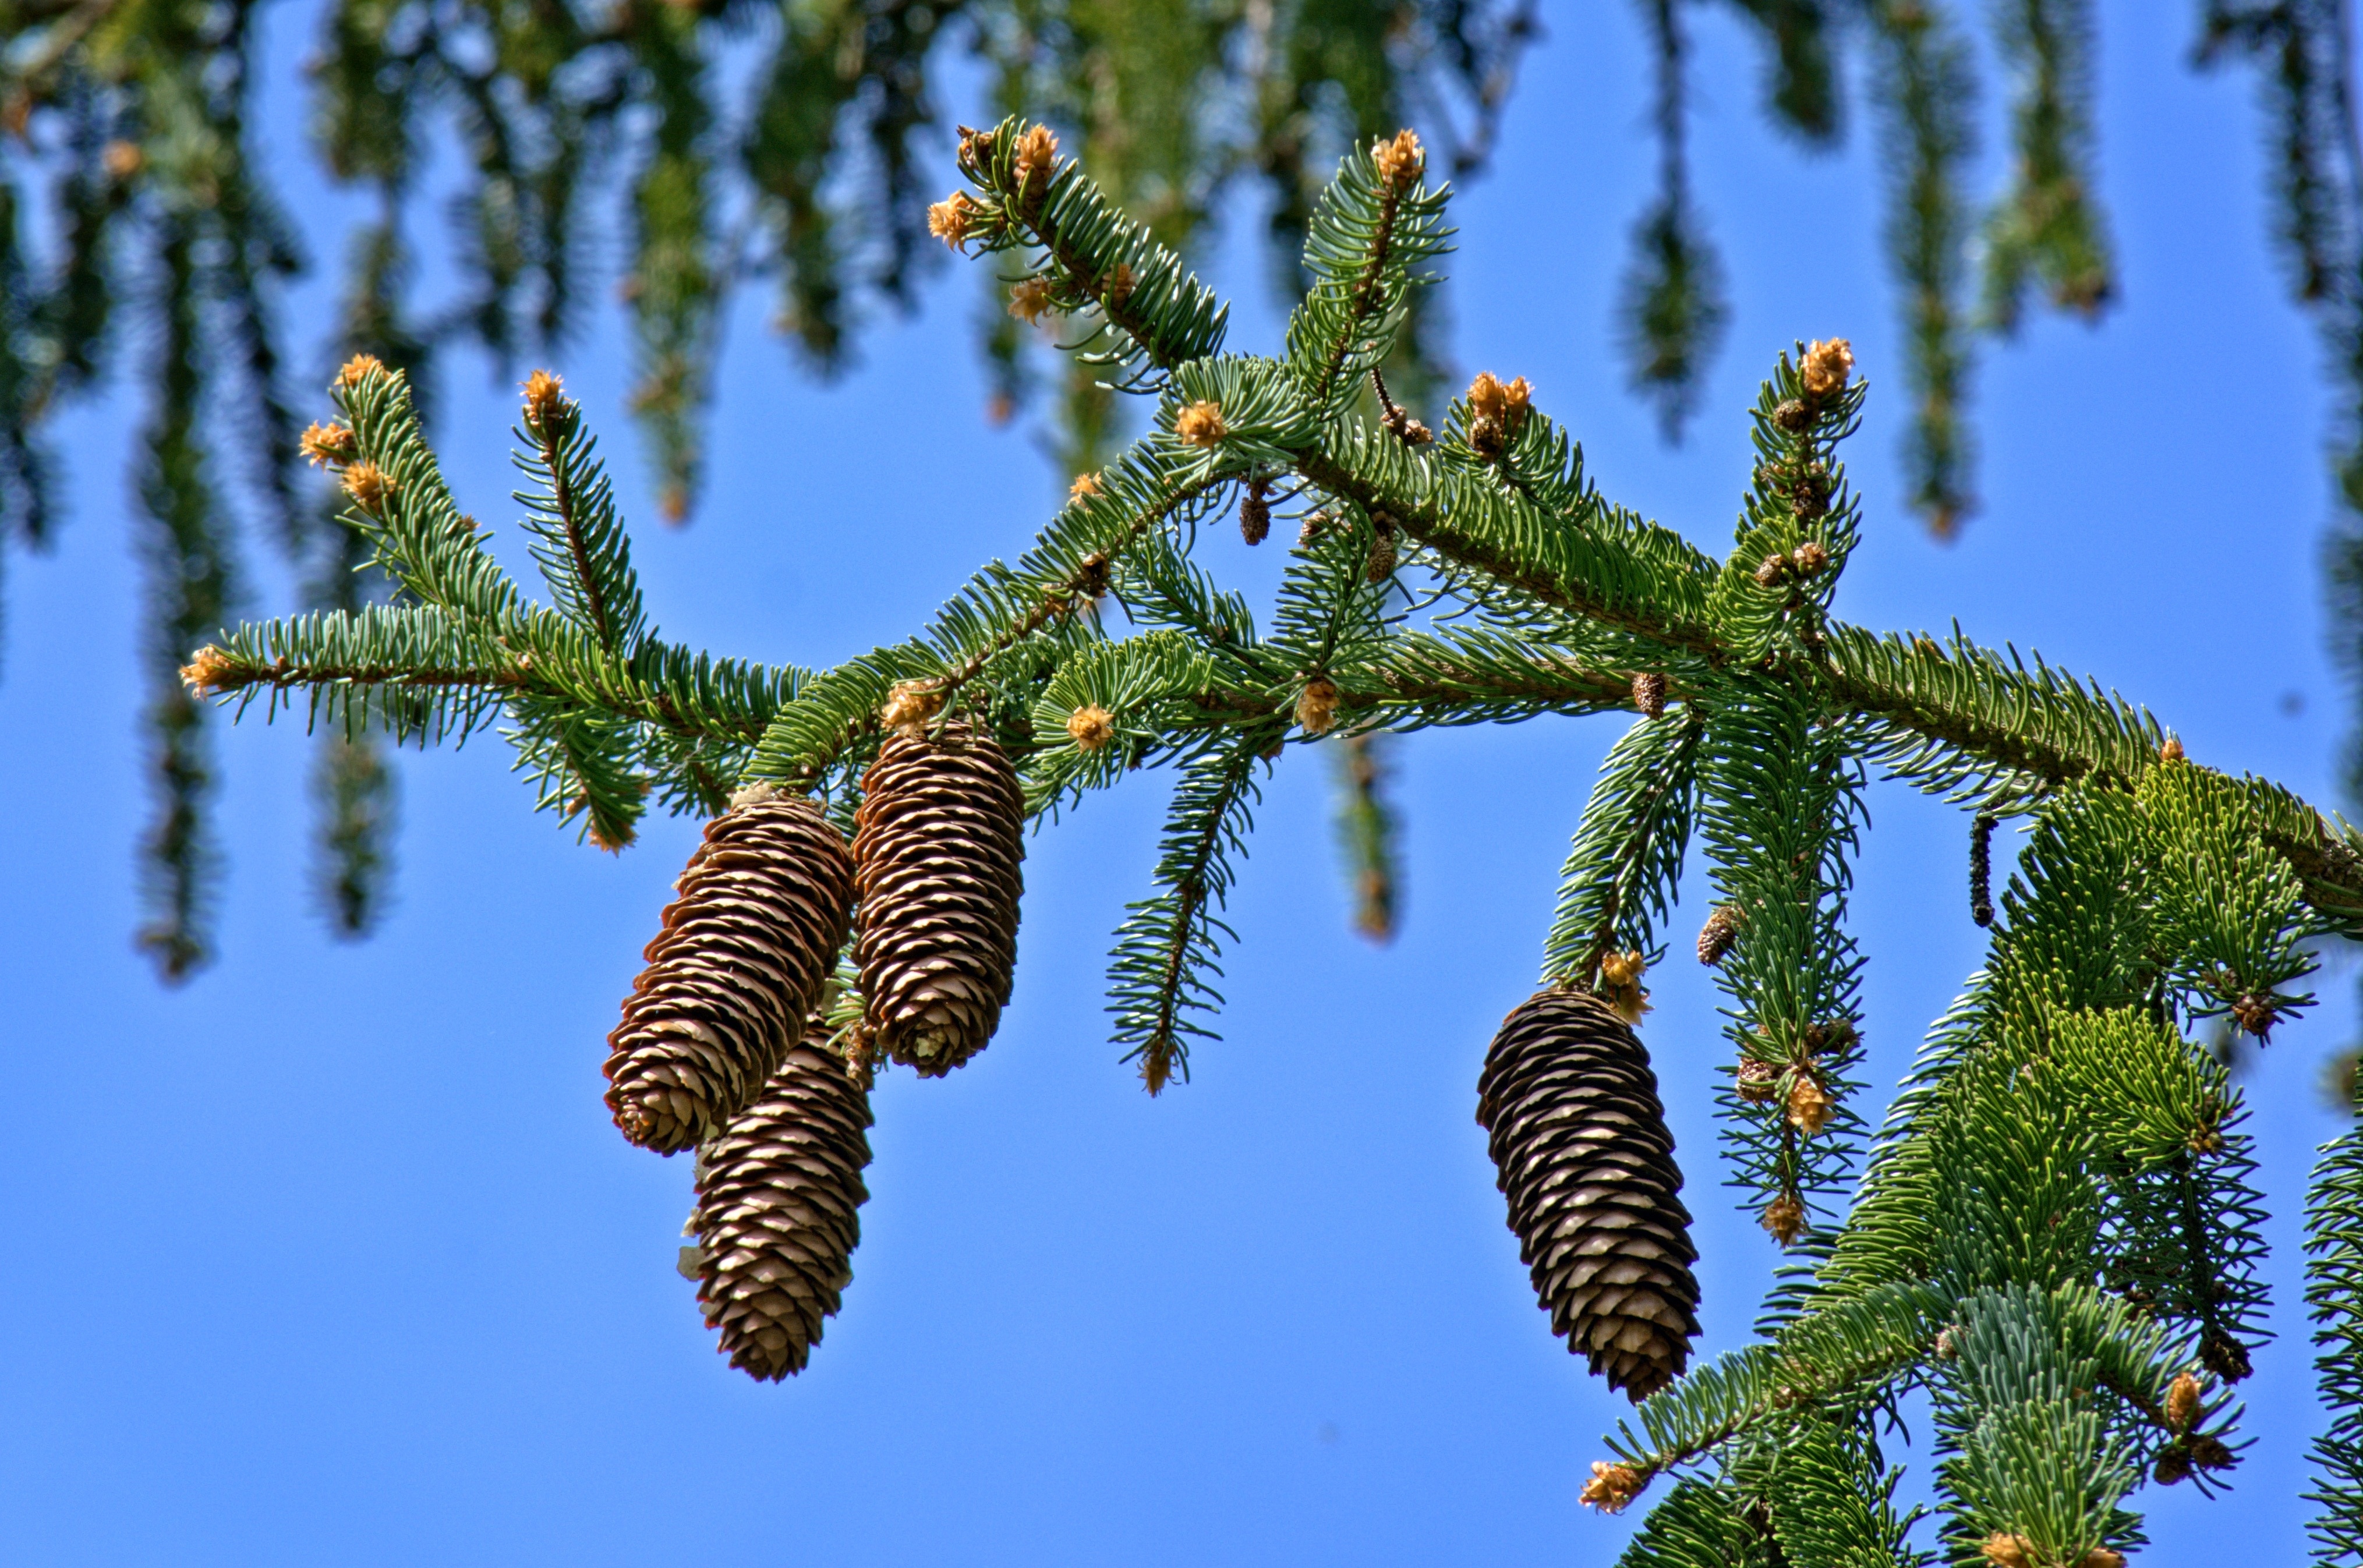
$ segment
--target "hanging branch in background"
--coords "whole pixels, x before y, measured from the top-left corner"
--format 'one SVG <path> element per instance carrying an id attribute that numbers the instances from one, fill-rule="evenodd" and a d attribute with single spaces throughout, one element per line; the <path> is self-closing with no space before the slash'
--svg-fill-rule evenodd
<path id="1" fill-rule="evenodd" d="M 217 893 L 218 855 L 207 812 L 215 784 L 205 707 L 177 679 L 187 646 L 227 619 L 237 589 L 224 518 L 212 503 L 199 422 L 207 389 L 197 345 L 203 327 L 202 274 L 194 259 L 196 219 L 177 215 L 162 224 L 157 275 L 166 334 L 159 348 L 157 402 L 140 442 L 145 451 L 139 496 L 146 520 L 139 547 L 147 567 L 150 763 L 155 815 L 143 838 L 142 877 L 148 915 L 136 938 L 168 982 L 183 981 L 213 955 L 208 918 Z"/>
<path id="2" fill-rule="evenodd" d="M 1844 113 L 1836 45 L 1837 18 L 1830 0 L 1730 0 L 1761 31 L 1766 52 L 1764 100 L 1767 116 L 1799 138 L 1807 147 L 1819 150 L 1836 146 L 1843 133 Z"/>
<path id="3" fill-rule="evenodd" d="M 1963 417 L 1972 359 L 1964 307 L 1969 222 L 1960 182 L 1975 147 L 1972 116 L 1976 100 L 1969 46 L 1937 0 L 1879 0 L 1872 9 L 1878 103 L 1884 130 L 1887 195 L 1884 237 L 1903 295 L 1906 373 L 1913 406 L 1905 453 L 1911 503 L 1939 539 L 1950 537 L 1974 508 L 1969 437 Z"/>
<path id="4" fill-rule="evenodd" d="M 1999 9 L 1998 40 L 2004 62 L 2016 79 L 2012 113 L 2013 182 L 1989 215 L 1985 230 L 1985 310 L 1991 326 L 2007 335 L 2019 326 L 2028 289 L 2040 285 L 2052 305 L 2095 320 L 2113 293 L 2109 247 L 2098 204 L 2091 99 L 2095 30 L 2089 0 L 2007 0 Z"/>
<path id="5" fill-rule="evenodd" d="M 779 327 L 807 368 L 829 375 L 849 364 L 865 317 L 910 306 L 937 264 L 915 158 L 942 138 L 932 82 L 963 43 L 982 50 L 999 96 L 1053 108 L 1073 147 L 1090 147 L 1122 197 L 1169 246 L 1192 248 L 1243 176 L 1263 178 L 1279 195 L 1275 246 L 1293 255 L 1324 166 L 1343 147 L 1414 116 L 1436 130 L 1464 175 L 1482 167 L 1534 23 L 1534 0 L 1421 0 L 1408 7 L 1035 6 L 1021 0 L 826 0 L 777 6 L 777 28 L 755 44 L 739 12 L 688 6 L 508 12 L 475 0 L 337 0 L 326 9 L 311 78 L 314 143 L 333 177 L 376 192 L 379 210 L 350 238 L 356 281 L 328 361 L 364 352 L 402 371 L 423 400 L 433 351 L 472 343 L 502 364 L 578 326 L 603 248 L 626 256 L 618 289 L 637 348 L 632 397 L 664 514 L 685 519 L 702 480 L 704 416 L 733 291 L 753 278 L 776 282 Z M 54 534 L 56 466 L 42 440 L 47 419 L 102 381 L 110 344 L 162 326 L 143 277 L 165 211 L 201 214 L 202 327 L 189 340 L 210 412 L 190 438 L 215 444 L 207 467 L 241 479 L 316 609 L 349 608 L 377 590 L 332 580 L 358 558 L 301 487 L 281 369 L 310 356 L 288 349 L 273 292 L 301 261 L 249 130 L 252 0 L 193 9 L 0 0 L 0 548 L 40 546 Z M 367 928 L 390 856 L 393 772 L 358 733 L 325 742 L 316 782 L 325 904 L 342 934 Z M 1095 471 L 1128 432 L 1100 367 L 1064 361 L 1051 419 L 1069 474 Z M 998 286 L 984 340 L 1004 418 L 1047 380 L 1030 368 L 1039 352 Z M 421 302 L 408 259 L 420 223 L 449 222 L 459 284 L 447 299 Z M 462 170 L 450 203 L 426 210 L 416 163 L 448 129 Z M 562 723 L 549 733 L 555 789 L 605 744 Z M 175 514 L 233 511 L 211 492 L 173 501 Z M 200 898 L 174 951 L 205 950 Z M 1403 340 L 1434 379 L 1433 334 Z"/>
<path id="6" fill-rule="evenodd" d="M 1687 41 L 1682 32 L 1678 0 L 1641 0 L 1655 60 L 1655 96 L 1652 116 L 1659 149 L 1659 193 L 1632 232 L 1633 255 L 1623 282 L 1618 318 L 1632 388 L 1655 404 L 1664 438 L 1676 441 L 1703 389 L 1703 379 L 1729 320 L 1721 265 L 1690 196 L 1685 141 Z"/>
<path id="7" fill-rule="evenodd" d="M 1335 760 L 1337 781 L 1337 832 L 1347 869 L 1353 905 L 1352 924 L 1359 933 L 1379 944 L 1391 942 L 1396 933 L 1401 900 L 1397 814 L 1385 791 L 1392 774 L 1392 744 L 1384 734 L 1360 733 L 1339 741 Z"/>
<path id="8" fill-rule="evenodd" d="M 700 469 L 700 426 L 709 396 L 720 304 L 715 265 L 710 171 L 702 146 L 711 123 L 709 71 L 699 57 L 696 12 L 664 6 L 649 14 L 640 56 L 657 120 L 653 146 L 633 193 L 634 260 L 620 287 L 632 307 L 637 337 L 637 375 L 629 402 L 647 429 L 653 447 L 660 513 L 670 523 L 686 522 Z"/>

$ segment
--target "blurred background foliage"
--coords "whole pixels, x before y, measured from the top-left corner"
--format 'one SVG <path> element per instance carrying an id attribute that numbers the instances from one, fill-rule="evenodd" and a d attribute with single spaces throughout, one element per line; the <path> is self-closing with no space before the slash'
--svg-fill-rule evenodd
<path id="1" fill-rule="evenodd" d="M 252 132 L 258 0 L 0 0 L 0 551 L 44 547 L 60 526 L 46 421 L 127 370 L 150 392 L 131 484 L 148 591 L 149 752 L 156 805 L 141 855 L 148 915 L 138 939 L 171 981 L 204 966 L 220 853 L 206 822 L 213 771 L 206 716 L 174 676 L 183 657 L 248 603 L 247 536 L 274 547 L 315 607 L 349 607 L 382 591 L 300 455 L 301 389 L 351 352 L 372 352 L 429 391 L 438 356 L 474 348 L 506 375 L 563 346 L 608 297 L 630 320 L 638 376 L 631 397 L 664 518 L 687 522 L 699 491 L 707 393 L 736 291 L 766 288 L 787 351 L 822 378 L 849 364 L 865 322 L 915 306 L 918 281 L 941 260 L 925 210 L 949 179 L 946 76 L 982 70 L 985 118 L 1019 110 L 1051 122 L 1112 196 L 1183 253 L 1204 253 L 1221 217 L 1256 212 L 1276 283 L 1292 293 L 1310 204 L 1348 144 L 1414 125 L 1438 173 L 1481 174 L 1542 15 L 1529 0 L 327 0 L 310 66 L 312 151 L 337 182 L 371 193 L 370 216 L 342 237 L 343 301 L 334 321 L 292 333 L 280 310 L 285 282 L 311 266 Z M 2115 291 L 2093 140 L 2096 33 L 2087 0 L 1637 0 L 1655 61 L 1656 195 L 1634 222 L 1617 316 L 1632 388 L 1679 441 L 1726 324 L 1725 271 L 1687 178 L 1689 20 L 1707 8 L 1736 15 L 1761 45 L 1763 118 L 1807 154 L 1838 146 L 1858 97 L 1882 155 L 1885 246 L 1908 345 L 1910 502 L 1937 537 L 1950 536 L 1976 508 L 1967 405 L 1978 344 L 2046 308 L 2099 319 Z M 2201 0 L 2193 66 L 2250 65 L 2260 82 L 2276 229 L 2294 300 L 2318 322 L 2335 394 L 2328 436 L 2338 505 L 2326 560 L 2341 658 L 2363 673 L 2363 168 L 2345 0 Z M 317 901 L 334 931 L 364 936 L 383 910 L 396 778 L 376 738 L 322 735 L 315 772 Z M 991 277 L 973 330 L 992 370 L 988 418 L 1037 417 L 1063 475 L 1088 471 L 1125 436 L 1120 403 L 1015 314 Z M 1341 827 L 1359 930 L 1384 941 L 1399 915 L 1384 756 L 1363 748 L 1340 757 Z M 1407 408 L 1437 408 L 1450 370 L 1440 321 L 1416 320 L 1387 381 Z M 1981 134 L 1998 129 L 2008 154 L 2000 190 L 1971 191 Z M 418 284 L 423 247 L 446 251 L 460 286 L 431 304 Z"/>

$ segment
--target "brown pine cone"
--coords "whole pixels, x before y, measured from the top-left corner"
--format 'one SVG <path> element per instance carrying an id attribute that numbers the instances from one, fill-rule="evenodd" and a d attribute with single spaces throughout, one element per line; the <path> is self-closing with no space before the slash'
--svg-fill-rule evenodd
<path id="1" fill-rule="evenodd" d="M 803 1028 L 848 932 L 854 871 L 841 835 L 812 801 L 766 786 L 743 790 L 730 811 L 711 822 L 676 887 L 680 897 L 664 911 L 662 930 L 643 953 L 648 962 L 609 1040 L 607 1103 L 628 1140 L 668 1155 L 704 1142 L 758 1091 Z"/>
<path id="2" fill-rule="evenodd" d="M 1682 1184 L 1647 1055 L 1636 1034 L 1604 1001 L 1576 989 L 1539 991 L 1508 1016 L 1492 1044 L 1481 1079 L 1478 1121 L 1486 1127 L 1512 1228 L 1555 1331 L 1636 1403 L 1670 1382 L 1686 1364 L 1690 1340 L 1700 1332 L 1689 1214 L 1676 1195 Z"/>
<path id="3" fill-rule="evenodd" d="M 873 1121 L 867 1091 L 851 1080 L 819 1027 L 788 1051 L 756 1099 L 700 1152 L 693 1216 L 700 1307 L 733 1365 L 760 1380 L 776 1380 L 802 1370 L 851 1277 L 849 1257 L 859 1242 L 858 1209 L 868 1195 L 860 1175 L 871 1157 L 865 1132 Z"/>
<path id="4" fill-rule="evenodd" d="M 937 739 L 890 736 L 865 778 L 854 849 L 859 905 L 857 947 L 867 1027 L 887 1055 L 927 1076 L 943 1076 L 982 1049 L 992 1036 L 1011 990 L 1022 885 L 1024 799 L 1013 768 L 994 741 L 957 720 Z"/>

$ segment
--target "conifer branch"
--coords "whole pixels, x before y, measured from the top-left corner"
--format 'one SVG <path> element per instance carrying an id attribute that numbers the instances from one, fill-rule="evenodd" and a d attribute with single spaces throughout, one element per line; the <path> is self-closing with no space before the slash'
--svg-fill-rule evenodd
<path id="1" fill-rule="evenodd" d="M 2315 1439 L 2309 1456 L 2320 1477 L 2306 1497 L 2319 1506 L 2307 1529 L 2316 1542 L 2314 1559 L 2342 1568 L 2363 1562 L 2363 1137 L 2351 1129 L 2323 1147 L 2307 1198 L 2306 1302 L 2314 1325 L 2315 1369 L 2324 1404 L 2334 1413 L 2328 1430 Z"/>
<path id="2" fill-rule="evenodd" d="M 1774 1342 L 1729 1353 L 1642 1402 L 1636 1412 L 1640 1431 L 1623 1422 L 1606 1445 L 1634 1473 L 1636 1491 L 1657 1474 L 1705 1459 L 1736 1436 L 1786 1418 L 1786 1412 L 1839 1397 L 1858 1398 L 1864 1388 L 1901 1375 L 1930 1351 L 1952 1305 L 1941 1292 L 1924 1284 L 1905 1284 L 1880 1288 L 1849 1301 L 1832 1304 L 1796 1320 Z"/>
<path id="3" fill-rule="evenodd" d="M 987 252 L 1022 242 L 1045 251 L 1058 276 L 1044 305 L 1093 309 L 1123 339 L 1108 361 L 1126 368 L 1124 390 L 1148 391 L 1160 374 L 1220 350 L 1228 309 L 1143 226 L 1114 210 L 1072 160 L 1059 164 L 1056 138 L 1046 125 L 1027 126 L 1014 115 L 988 132 L 961 128 L 960 170 L 987 198 L 982 204 L 958 196 L 930 213 L 938 233 L 956 245 L 971 232 L 978 233 Z"/>
<path id="4" fill-rule="evenodd" d="M 1188 1081 L 1190 1041 L 1213 1037 L 1211 1031 L 1189 1020 L 1189 1013 L 1218 1007 L 1222 999 L 1203 976 L 1220 976 L 1216 934 L 1236 940 L 1236 933 L 1215 912 L 1225 904 L 1233 877 L 1228 856 L 1242 853 L 1257 793 L 1252 776 L 1261 750 L 1278 732 L 1276 722 L 1193 762 L 1185 770 L 1170 815 L 1155 878 L 1163 893 L 1128 907 L 1110 971 L 1111 1010 L 1116 1016 L 1116 1043 L 1130 1047 L 1124 1059 L 1139 1063 L 1144 1084 L 1154 1096 L 1176 1075 Z"/>
<path id="5" fill-rule="evenodd" d="M 1558 910 L 1545 946 L 1543 982 L 1594 987 L 1599 982 L 1602 961 L 1612 951 L 1637 951 L 1651 964 L 1659 958 L 1658 927 L 1668 918 L 1679 883 L 1693 815 L 1697 756 L 1704 729 L 1703 710 L 1692 704 L 1680 713 L 1639 719 L 1606 757 L 1562 871 Z"/>

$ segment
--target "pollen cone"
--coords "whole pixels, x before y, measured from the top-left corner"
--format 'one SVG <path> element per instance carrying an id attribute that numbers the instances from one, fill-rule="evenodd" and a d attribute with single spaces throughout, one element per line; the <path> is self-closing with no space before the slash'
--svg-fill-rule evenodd
<path id="1" fill-rule="evenodd" d="M 1489 1148 L 1540 1304 L 1571 1350 L 1636 1403 L 1671 1381 L 1684 1366 L 1697 1323 L 1698 1287 L 1689 1266 L 1698 1254 L 1687 1233 L 1691 1217 L 1677 1197 L 1681 1181 L 1648 1058 L 1637 1037 L 1607 1004 L 1582 991 L 1555 988 L 1538 992 L 1508 1015 L 1492 1045 L 1480 1080 L 1478 1120 L 1491 1133 Z"/>
<path id="2" fill-rule="evenodd" d="M 860 925 L 856 950 L 868 1030 L 888 1055 L 926 1076 L 944 1076 L 983 1047 L 994 1032 L 1012 986 L 1022 880 L 1024 798 L 1008 758 L 991 738 L 955 720 L 938 738 L 891 735 L 866 777 L 854 847 Z"/>
<path id="3" fill-rule="evenodd" d="M 842 1062 L 817 1031 L 787 1052 L 757 1097 L 700 1151 L 694 1229 L 701 1308 L 730 1363 L 759 1380 L 776 1380 L 802 1370 L 851 1277 L 849 1257 L 859 1242 L 858 1209 L 868 1195 L 860 1175 L 871 1157 L 865 1132 L 872 1121 L 867 1091 L 849 1079 Z"/>
<path id="4" fill-rule="evenodd" d="M 755 1095 L 799 1034 L 847 933 L 853 870 L 841 835 L 811 801 L 759 786 L 711 823 L 676 886 L 680 897 L 663 911 L 663 929 L 644 951 L 649 966 L 639 976 L 609 1042 L 607 1104 L 629 1141 L 669 1155 L 706 1140 Z"/>

